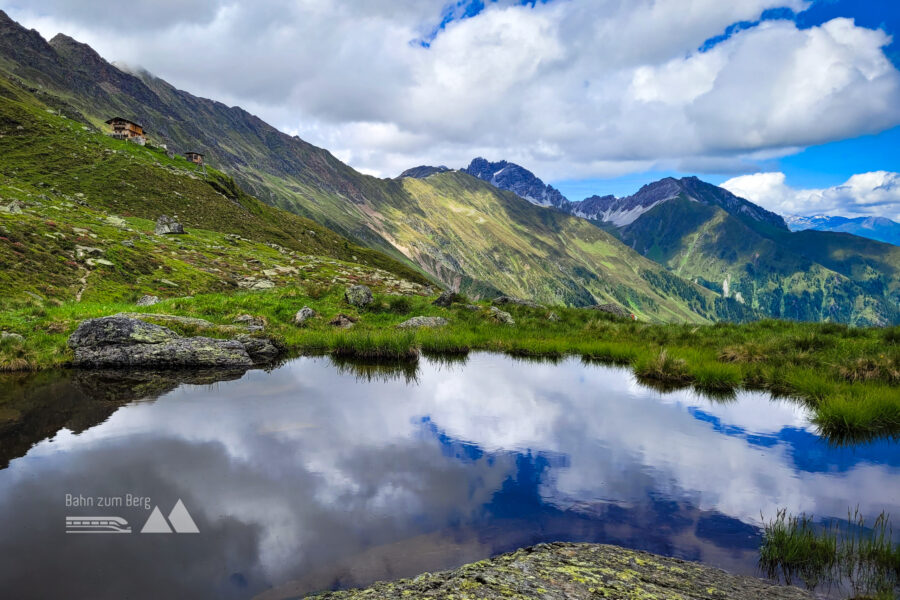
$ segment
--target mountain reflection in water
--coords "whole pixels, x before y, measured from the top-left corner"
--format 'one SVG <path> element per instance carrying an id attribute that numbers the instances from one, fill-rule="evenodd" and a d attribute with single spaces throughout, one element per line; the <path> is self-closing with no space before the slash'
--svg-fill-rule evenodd
<path id="1" fill-rule="evenodd" d="M 838 518 L 857 505 L 864 514 L 900 513 L 900 454 L 896 441 L 883 440 L 853 447 L 835 447 L 819 437 L 800 404 L 742 391 L 725 403 L 704 398 L 688 390 L 663 393 L 640 385 L 627 371 L 564 359 L 556 363 L 524 362 L 500 355 L 476 354 L 463 361 L 424 360 L 395 368 L 304 357 L 273 370 L 226 374 L 121 374 L 70 372 L 3 376 L 0 412 L 0 494 L 0 585 L 13 597 L 104 597 L 280 598 L 447 568 L 536 542 L 559 540 L 608 542 L 706 562 L 734 571 L 755 574 L 760 515 L 771 517 L 778 508 Z M 138 534 L 150 511 L 143 508 L 66 508 L 64 495 L 149 497 L 166 515 L 181 498 L 201 532 L 195 535 Z M 65 535 L 64 516 L 109 513 L 129 519 L 131 535 Z"/>

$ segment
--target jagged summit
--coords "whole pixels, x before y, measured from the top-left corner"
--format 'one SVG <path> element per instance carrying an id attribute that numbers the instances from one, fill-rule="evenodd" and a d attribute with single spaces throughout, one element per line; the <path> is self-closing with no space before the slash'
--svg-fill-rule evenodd
<path id="1" fill-rule="evenodd" d="M 747 217 L 782 230 L 788 230 L 782 217 L 744 199 L 738 197 L 723 188 L 705 182 L 694 176 L 678 179 L 669 177 L 644 185 L 638 192 L 631 196 L 620 198 L 612 196 L 594 196 L 579 202 L 570 203 L 570 211 L 574 214 L 594 221 L 607 222 L 619 227 L 630 225 L 642 215 L 661 203 L 678 198 L 682 198 L 712 206 L 717 206 L 735 216 Z"/>
<path id="2" fill-rule="evenodd" d="M 547 185 L 530 171 L 519 165 L 504 160 L 497 162 L 491 162 L 484 158 L 479 157 L 472 160 L 470 164 L 463 171 L 473 176 L 488 182 L 498 188 L 511 191 L 535 204 L 542 206 L 550 206 L 563 209 L 568 205 L 569 201 L 556 189 L 551 186 Z"/>

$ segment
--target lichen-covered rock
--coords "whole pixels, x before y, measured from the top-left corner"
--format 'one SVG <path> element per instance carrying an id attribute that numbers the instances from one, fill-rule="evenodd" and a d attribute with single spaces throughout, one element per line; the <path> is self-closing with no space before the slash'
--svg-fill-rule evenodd
<path id="1" fill-rule="evenodd" d="M 507 312 L 501 310 L 495 306 L 491 306 L 490 311 L 491 317 L 496 321 L 500 323 L 510 325 L 514 325 L 515 321 L 511 315 Z"/>
<path id="2" fill-rule="evenodd" d="M 361 308 L 367 306 L 373 302 L 373 295 L 371 290 L 368 286 L 362 285 L 355 285 L 348 288 L 345 292 L 345 299 L 348 304 Z"/>
<path id="3" fill-rule="evenodd" d="M 159 297 L 152 295 L 143 295 L 136 303 L 137 306 L 151 306 L 156 304 L 160 302 Z"/>
<path id="4" fill-rule="evenodd" d="M 433 305 L 441 307 L 450 307 L 459 297 L 457 293 L 451 290 L 444 290 L 440 295 L 433 303 Z"/>
<path id="5" fill-rule="evenodd" d="M 17 342 L 24 342 L 24 337 L 18 333 L 3 331 L 0 334 L 0 340 L 7 340 Z"/>
<path id="6" fill-rule="evenodd" d="M 737 576 L 695 563 L 607 545 L 555 543 L 539 545 L 464 566 L 452 571 L 424 574 L 412 579 L 377 583 L 366 589 L 322 593 L 314 597 L 318 600 L 379 600 L 464 598 L 470 600 L 591 600 L 599 598 L 617 599 L 746 600 L 811 600 L 813 596 L 795 587 L 779 586 L 751 577 Z"/>
<path id="7" fill-rule="evenodd" d="M 532 307 L 533 308 L 538 308 L 541 306 L 534 301 L 504 295 L 496 298 L 491 303 L 498 306 L 509 304 Z"/>
<path id="8" fill-rule="evenodd" d="M 155 226 L 155 235 L 184 234 L 186 233 L 181 223 L 174 219 L 165 215 L 161 215 L 157 220 Z"/>
<path id="9" fill-rule="evenodd" d="M 105 317 L 83 321 L 68 340 L 68 346 L 74 349 L 143 344 L 161 344 L 178 339 L 180 336 L 168 328 L 124 316 L 118 316 Z"/>
<path id="10" fill-rule="evenodd" d="M 74 351 L 74 366 L 89 368 L 152 368 L 156 369 L 175 368 L 248 368 L 254 365 L 269 362 L 278 356 L 280 350 L 269 340 L 244 336 L 238 339 L 228 340 L 200 337 L 183 337 L 165 327 L 122 315 L 87 320 L 82 322 L 69 339 L 68 344 Z"/>
<path id="11" fill-rule="evenodd" d="M 236 338 L 243 346 L 248 355 L 254 364 L 266 364 L 272 362 L 279 356 L 281 352 L 272 341 L 266 338 L 254 337 L 247 335 L 241 335 Z"/>
<path id="12" fill-rule="evenodd" d="M 444 326 L 448 324 L 448 320 L 441 317 L 418 316 L 409 319 L 396 326 L 401 329 L 422 328 L 435 328 Z"/>
<path id="13" fill-rule="evenodd" d="M 295 324 L 300 325 L 304 325 L 308 320 L 313 318 L 316 316 L 316 312 L 308 306 L 305 306 L 297 312 L 294 319 Z"/>
<path id="14" fill-rule="evenodd" d="M 272 280 L 258 278 L 251 276 L 249 276 L 237 282 L 239 287 L 252 290 L 260 290 L 271 289 L 277 286 Z"/>

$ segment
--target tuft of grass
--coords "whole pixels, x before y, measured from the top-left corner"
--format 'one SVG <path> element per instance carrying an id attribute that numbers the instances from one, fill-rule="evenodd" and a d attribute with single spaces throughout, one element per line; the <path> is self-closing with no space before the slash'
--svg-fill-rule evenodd
<path id="1" fill-rule="evenodd" d="M 811 589 L 823 586 L 838 586 L 852 590 L 853 598 L 894 598 L 900 590 L 900 543 L 893 542 L 893 532 L 889 516 L 882 511 L 870 528 L 858 509 L 848 512 L 848 520 L 840 522 L 832 521 L 820 524 L 815 523 L 812 517 L 804 514 L 798 516 L 790 515 L 784 508 L 778 511 L 775 518 L 764 523 L 763 542 L 760 550 L 759 567 L 769 578 L 784 580 L 789 585 L 798 579 Z"/>
<path id="2" fill-rule="evenodd" d="M 656 356 L 650 358 L 642 357 L 635 366 L 635 373 L 639 378 L 667 383 L 687 383 L 691 381 L 691 377 L 688 372 L 685 360 L 671 356 L 666 348 L 662 348 Z"/>

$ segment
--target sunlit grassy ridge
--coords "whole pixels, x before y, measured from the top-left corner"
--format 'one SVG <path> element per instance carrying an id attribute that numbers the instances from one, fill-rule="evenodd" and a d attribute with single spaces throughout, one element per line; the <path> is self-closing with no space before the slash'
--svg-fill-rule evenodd
<path id="1" fill-rule="evenodd" d="M 200 317 L 221 325 L 230 325 L 237 315 L 248 313 L 267 320 L 266 333 L 282 340 L 291 353 L 324 353 L 375 360 L 411 360 L 421 352 L 462 354 L 474 350 L 489 350 L 527 356 L 558 357 L 573 354 L 589 361 L 631 366 L 642 381 L 664 388 L 687 387 L 726 398 L 739 387 L 761 389 L 801 400 L 813 409 L 822 432 L 837 442 L 872 435 L 896 436 L 900 430 L 900 328 L 864 329 L 839 325 L 765 321 L 750 324 L 682 325 L 657 325 L 616 318 L 587 309 L 508 306 L 516 325 L 498 323 L 484 302 L 475 310 L 457 304 L 448 309 L 432 306 L 433 297 L 378 294 L 372 307 L 360 310 L 343 302 L 344 285 L 325 282 L 254 292 L 200 294 L 190 298 L 173 298 L 152 307 L 148 311 Z M 0 368 L 38 368 L 64 365 L 72 357 L 64 342 L 82 319 L 139 310 L 131 303 L 69 302 L 56 306 L 25 306 L 0 313 L 0 329 L 25 335 L 25 342 L 7 339 L 0 344 Z M 400 330 L 394 326 L 414 315 L 445 316 L 450 325 L 438 329 Z M 293 323 L 294 314 L 305 305 L 314 309 L 320 315 L 301 328 Z M 352 329 L 346 330 L 329 325 L 328 320 L 341 313 L 360 319 Z M 234 332 L 213 330 L 202 333 L 227 337 Z M 560 320 L 547 319 L 552 310 Z"/>
<path id="2" fill-rule="evenodd" d="M 863 325 L 900 323 L 898 304 L 900 296 L 900 248 L 853 236 L 821 232 L 791 232 L 771 227 L 739 214 L 730 214 L 716 206 L 702 204 L 683 195 L 654 207 L 631 224 L 615 232 L 630 246 L 681 276 L 701 283 L 708 288 L 740 299 L 743 305 L 770 316 L 809 321 L 825 320 Z"/>

